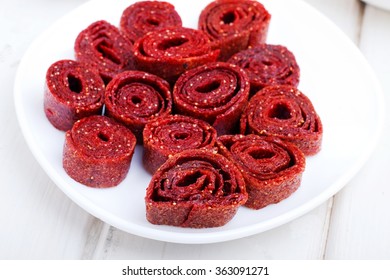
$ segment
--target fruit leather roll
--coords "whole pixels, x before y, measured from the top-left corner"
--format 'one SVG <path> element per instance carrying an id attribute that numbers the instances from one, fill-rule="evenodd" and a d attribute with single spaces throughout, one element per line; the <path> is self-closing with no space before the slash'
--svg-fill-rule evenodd
<path id="1" fill-rule="evenodd" d="M 259 209 L 271 204 L 277 203 L 285 199 L 297 190 L 301 183 L 302 174 L 305 168 L 305 157 L 301 150 L 291 143 L 283 141 L 277 138 L 259 136 L 252 134 L 247 135 L 226 135 L 218 137 L 218 142 L 219 152 L 237 165 L 244 177 L 248 194 L 248 199 L 245 206 L 255 209 Z"/>
<path id="2" fill-rule="evenodd" d="M 140 1 L 128 6 L 122 13 L 120 20 L 120 29 L 122 33 L 126 35 L 129 40 L 134 43 L 139 38 L 149 32 L 173 26 L 182 26 L 181 18 L 172 4 L 161 1 Z"/>
<path id="3" fill-rule="evenodd" d="M 104 83 L 99 74 L 88 67 L 84 64 L 71 60 L 61 60 L 52 64 L 48 69 L 46 73 L 46 79 L 44 93 L 44 112 L 51 124 L 59 130 L 67 131 L 72 127 L 75 121 L 84 117 L 96 114 L 101 114 L 104 101 L 104 94 L 105 88 Z"/>
<path id="4" fill-rule="evenodd" d="M 295 144 L 303 151 L 305 155 L 313 155 L 320 151 L 322 139 L 323 129 L 321 120 L 309 98 L 296 88 L 291 86 L 268 86 L 256 93 L 250 100 L 245 112 L 241 118 L 240 130 L 242 134 L 247 134 L 251 133 L 268 136 L 275 136 Z"/>
<path id="5" fill-rule="evenodd" d="M 182 151 L 189 149 L 203 149 L 214 150 L 217 137 L 217 132 L 211 125 L 204 121 L 187 116 L 177 115 L 171 115 L 146 124 L 143 134 L 144 143 L 143 164 L 146 170 L 153 174 L 168 158 Z"/>
<path id="6" fill-rule="evenodd" d="M 274 85 L 288 85 L 298 87 L 300 76 L 300 68 L 293 53 L 284 46 L 279 45 L 262 44 L 253 48 L 241 51 L 233 55 L 228 61 L 228 62 L 236 65 L 244 69 L 249 76 L 251 87 L 251 95 L 255 94 L 259 90 L 267 86 Z"/>
<path id="7" fill-rule="evenodd" d="M 145 124 L 149 122 L 153 121 L 157 118 L 171 114 L 172 108 L 172 98 L 169 83 L 159 77 L 145 72 L 137 71 L 125 71 L 114 77 L 106 87 L 105 102 L 105 114 L 111 117 L 130 128 L 137 138 L 137 143 L 142 143 L 142 135 Z"/>
<path id="8" fill-rule="evenodd" d="M 266 41 L 271 16 L 262 4 L 256 1 L 248 0 L 218 0 L 212 2 L 201 11 L 198 22 L 198 28 L 206 33 L 213 43 L 215 48 L 221 49 L 220 60 L 225 61 L 232 55 L 237 52 L 257 45 Z"/>
<path id="9" fill-rule="evenodd" d="M 106 21 L 102 20 L 93 23 L 79 33 L 75 41 L 74 47 L 76 60 L 87 63 L 98 71 L 106 84 L 117 74 L 125 70 L 133 69 L 133 47 L 131 42 L 121 34 L 118 28 Z"/>
<path id="10" fill-rule="evenodd" d="M 113 187 L 122 182 L 129 170 L 136 143 L 136 139 L 132 132 L 124 126 L 105 116 L 98 115 L 87 117 L 80 120 L 75 123 L 71 130 L 66 133 L 63 155 L 63 167 L 69 176 L 78 182 L 90 187 L 101 188 Z"/>
<path id="11" fill-rule="evenodd" d="M 182 227 L 201 228 L 216 227 L 223 226 L 233 218 L 237 211 L 239 206 L 244 204 L 247 199 L 247 194 L 243 177 L 235 165 L 221 155 L 205 150 L 197 149 L 195 150 L 188 150 L 177 154 L 167 160 L 157 171 L 153 176 L 147 189 L 145 198 L 146 208 L 146 217 L 149 222 L 153 224 L 169 225 Z"/>
<path id="12" fill-rule="evenodd" d="M 134 59 L 136 68 L 140 70 L 158 75 L 172 84 L 175 82 L 179 75 L 188 70 L 204 64 L 210 62 L 216 61 L 219 54 L 219 50 L 211 50 L 211 44 L 206 34 L 201 31 L 189 28 L 181 27 L 172 27 L 148 33 L 134 43 Z"/>
<path id="13" fill-rule="evenodd" d="M 211 124 L 217 131 L 218 135 L 235 133 L 236 128 L 238 125 L 240 117 L 248 101 L 250 87 L 249 80 L 244 70 L 234 65 L 222 62 L 217 62 L 204 65 L 190 70 L 186 72 L 179 78 L 174 87 L 173 93 L 174 107 L 176 112 L 204 120 Z"/>

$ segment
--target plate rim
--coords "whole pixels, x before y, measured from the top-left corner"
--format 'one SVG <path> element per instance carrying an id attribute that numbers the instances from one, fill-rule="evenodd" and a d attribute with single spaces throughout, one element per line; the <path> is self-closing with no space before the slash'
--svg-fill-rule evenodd
<path id="1" fill-rule="evenodd" d="M 296 0 L 290 1 L 304 6 L 312 12 L 321 17 L 321 20 L 326 22 L 349 46 L 354 52 L 354 56 L 358 58 L 365 67 L 366 71 L 370 75 L 369 79 L 374 87 L 372 97 L 375 98 L 375 103 L 378 107 L 378 122 L 372 135 L 369 142 L 369 147 L 365 147 L 364 153 L 361 153 L 354 165 L 348 167 L 348 171 L 341 176 L 320 194 L 290 211 L 282 214 L 270 220 L 241 228 L 231 229 L 227 231 L 218 231 L 207 233 L 182 233 L 174 232 L 175 237 L 173 241 L 171 236 L 172 232 L 155 230 L 145 230 L 142 226 L 132 223 L 128 226 L 124 226 L 123 219 L 102 208 L 98 207 L 84 196 L 77 195 L 74 191 L 68 190 L 61 185 L 61 180 L 50 175 L 53 170 L 48 161 L 43 155 L 39 153 L 35 144 L 32 136 L 29 132 L 22 108 L 22 100 L 21 80 L 24 67 L 27 67 L 26 62 L 31 53 L 43 40 L 51 32 L 60 26 L 63 21 L 74 14 L 95 2 L 104 1 L 98 0 L 90 0 L 67 13 L 54 22 L 51 26 L 42 32 L 30 45 L 22 57 L 15 76 L 14 85 L 14 105 L 19 125 L 26 142 L 34 157 L 50 179 L 55 183 L 58 188 L 80 207 L 108 224 L 132 234 L 151 239 L 156 240 L 175 243 L 192 244 L 198 244 L 217 243 L 242 238 L 269 230 L 291 221 L 303 215 L 318 206 L 343 188 L 359 171 L 371 156 L 382 134 L 384 128 L 385 114 L 384 95 L 379 81 L 371 67 L 359 49 L 336 25 L 320 12 L 302 0 Z M 196 234 L 197 238 L 193 239 Z"/>

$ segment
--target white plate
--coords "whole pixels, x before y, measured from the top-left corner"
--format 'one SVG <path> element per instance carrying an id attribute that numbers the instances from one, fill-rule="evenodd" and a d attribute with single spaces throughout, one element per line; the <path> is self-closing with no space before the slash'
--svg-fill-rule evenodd
<path id="1" fill-rule="evenodd" d="M 308 159 L 301 187 L 289 198 L 276 205 L 272 205 L 257 211 L 241 207 L 232 221 L 220 228 L 202 229 L 189 229 L 167 226 L 159 226 L 148 223 L 145 217 L 144 194 L 151 177 L 143 170 L 141 163 L 141 148 L 137 148 L 128 176 L 118 187 L 107 189 L 93 189 L 74 182 L 62 169 L 62 151 L 64 140 L 64 133 L 53 128 L 46 118 L 43 111 L 43 91 L 46 71 L 50 64 L 60 59 L 73 58 L 73 43 L 78 33 L 92 22 L 100 19 L 104 19 L 118 26 L 121 13 L 132 1 L 126 0 L 108 2 L 103 0 L 95 0 L 87 3 L 62 18 L 34 42 L 26 53 L 20 64 L 15 82 L 15 105 L 21 128 L 28 144 L 35 157 L 50 177 L 65 194 L 91 214 L 112 225 L 127 232 L 152 239 L 181 243 L 210 243 L 235 239 L 265 231 L 290 221 L 316 207 L 338 191 L 357 173 L 372 151 L 380 132 L 384 118 L 383 97 L 377 81 L 365 60 L 356 47 L 329 21 L 308 5 L 298 0 L 267 0 L 261 1 L 272 15 L 268 43 L 286 45 L 295 55 L 301 69 L 301 82 L 299 88 L 311 99 L 323 122 L 324 128 L 323 148 L 319 154 Z M 198 15 L 209 0 L 187 1 L 171 0 L 182 17 L 184 26 L 196 28 Z"/>

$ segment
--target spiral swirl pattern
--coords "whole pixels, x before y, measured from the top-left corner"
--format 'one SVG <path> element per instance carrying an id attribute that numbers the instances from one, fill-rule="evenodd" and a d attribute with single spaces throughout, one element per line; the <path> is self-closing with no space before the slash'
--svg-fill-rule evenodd
<path id="1" fill-rule="evenodd" d="M 102 188 L 117 186 L 125 177 L 129 169 L 136 143 L 136 138 L 129 129 L 109 118 L 101 115 L 95 116 L 87 117 L 80 120 L 75 123 L 71 130 L 66 133 L 63 155 L 63 167 L 69 176 L 78 182 L 91 187 Z"/>
<path id="2" fill-rule="evenodd" d="M 275 136 L 295 144 L 303 151 L 305 155 L 314 155 L 320 151 L 322 139 L 323 129 L 321 120 L 308 97 L 294 87 L 288 86 L 270 86 L 261 90 L 252 97 L 241 119 L 240 129 L 242 134 L 254 133 L 255 134 L 269 136 Z"/>
<path id="3" fill-rule="evenodd" d="M 221 48 L 220 60 L 225 61 L 232 55 L 237 52 L 257 45 L 266 41 L 271 16 L 262 4 L 256 1 L 248 0 L 217 0 L 212 2 L 201 11 L 198 23 L 198 28 L 206 33 L 210 39 L 214 44 L 215 48 Z"/>
<path id="4" fill-rule="evenodd" d="M 146 201 L 147 219 L 154 224 L 164 224 L 185 227 L 192 227 L 197 228 L 222 226 L 232 219 L 240 205 L 244 204 L 247 199 L 247 194 L 243 177 L 236 167 L 232 163 L 222 156 L 211 151 L 196 149 L 198 150 L 188 150 L 175 155 L 167 160 L 158 170 L 153 176 L 147 190 L 145 201 Z"/>
<path id="5" fill-rule="evenodd" d="M 182 21 L 174 6 L 169 3 L 161 1 L 142 1 L 132 4 L 123 11 L 120 21 L 120 30 L 134 43 L 139 38 L 149 32 L 174 26 L 182 26 Z"/>
<path id="6" fill-rule="evenodd" d="M 117 74 L 123 71 L 133 69 L 133 48 L 132 43 L 121 34 L 118 28 L 103 20 L 93 23 L 79 33 L 75 41 L 74 47 L 76 60 L 84 62 L 88 64 L 99 72 L 106 84 Z"/>
<path id="7" fill-rule="evenodd" d="M 288 85 L 296 87 L 298 86 L 300 77 L 300 69 L 293 53 L 283 46 L 279 45 L 262 44 L 258 46 L 247 50 L 241 51 L 233 55 L 228 61 L 228 62 L 236 65 L 244 69 L 248 75 L 251 85 L 251 93 L 252 95 L 264 87 L 272 85 Z"/>
<path id="8" fill-rule="evenodd" d="M 106 115 L 112 117 L 132 130 L 136 136 L 139 143 L 142 143 L 142 135 L 144 127 L 147 123 L 155 120 L 156 118 L 163 117 L 170 114 L 172 109 L 172 99 L 169 84 L 161 78 L 151 74 L 139 71 L 126 71 L 119 74 L 107 85 L 105 97 Z"/>
<path id="9" fill-rule="evenodd" d="M 175 109 L 179 114 L 187 115 L 204 120 L 211 124 L 217 131 L 219 135 L 233 133 L 235 130 L 241 114 L 246 106 L 249 96 L 249 91 L 250 87 L 248 78 L 244 70 L 234 65 L 226 63 L 220 62 L 207 64 L 188 71 L 179 78 L 174 87 L 173 96 Z"/>
<path id="10" fill-rule="evenodd" d="M 144 36 L 135 42 L 134 46 L 135 52 L 134 51 L 135 63 L 137 69 L 154 74 L 163 78 L 171 83 L 175 82 L 179 75 L 188 70 L 204 64 L 210 62 L 216 61 L 220 50 L 211 51 L 210 39 L 201 31 L 189 28 L 179 27 L 172 27 L 148 33 Z"/>
<path id="11" fill-rule="evenodd" d="M 44 111 L 46 116 L 53 126 L 60 130 L 67 131 L 73 126 L 74 122 L 84 117 L 101 113 L 104 100 L 104 84 L 98 73 L 88 68 L 87 65 L 71 60 L 61 60 L 52 64 L 48 69 L 46 73 L 46 80 L 44 94 Z"/>
<path id="12" fill-rule="evenodd" d="M 265 137 L 251 134 L 249 135 L 226 135 L 218 138 L 218 145 L 221 153 L 237 165 L 244 177 L 248 194 L 248 200 L 245 205 L 250 208 L 259 209 L 271 204 L 277 203 L 289 197 L 300 185 L 302 174 L 305 168 L 305 157 L 301 150 L 294 145 L 288 142 L 284 142 L 277 138 Z"/>
<path id="13" fill-rule="evenodd" d="M 143 133 L 144 145 L 143 163 L 145 168 L 152 174 L 171 156 L 179 152 L 191 149 L 206 149 L 213 150 L 217 136 L 215 129 L 206 122 L 191 117 L 178 115 L 172 115 L 157 120 L 146 125 Z"/>

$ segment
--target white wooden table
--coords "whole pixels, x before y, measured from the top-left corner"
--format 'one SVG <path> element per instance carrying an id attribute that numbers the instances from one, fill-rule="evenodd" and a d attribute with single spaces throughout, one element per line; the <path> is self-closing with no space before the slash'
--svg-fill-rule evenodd
<path id="1" fill-rule="evenodd" d="M 373 154 L 357 175 L 336 195 L 312 211 L 293 221 L 272 230 L 246 238 L 222 243 L 202 245 L 188 245 L 168 243 L 146 239 L 123 232 L 95 218 L 74 203 L 56 187 L 34 159 L 26 144 L 18 124 L 13 103 L 13 83 L 20 59 L 32 41 L 58 18 L 87 0 L 33 0 L 0 0 L 0 85 L 2 102 L 0 104 L 0 259 L 390 259 L 390 191 L 389 186 L 390 148 L 390 131 L 386 129 Z M 390 107 L 390 13 L 355 0 L 305 0 L 322 12 L 344 31 L 360 49 L 375 71 L 382 84 L 387 107 Z M 389 128 L 390 120 L 386 115 L 385 126 Z"/>

